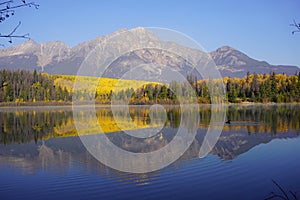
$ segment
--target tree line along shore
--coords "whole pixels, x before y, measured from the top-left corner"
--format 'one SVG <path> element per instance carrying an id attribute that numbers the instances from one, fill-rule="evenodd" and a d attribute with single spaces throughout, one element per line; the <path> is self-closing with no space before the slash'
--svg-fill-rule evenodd
<path id="1" fill-rule="evenodd" d="M 124 100 L 133 105 L 143 105 L 159 103 L 160 104 L 179 104 L 179 99 L 178 94 L 187 99 L 193 97 L 194 102 L 206 104 L 211 103 L 210 88 L 216 87 L 219 80 L 198 80 L 196 76 L 188 75 L 184 83 L 174 82 L 167 84 L 134 80 L 122 80 L 120 85 L 115 90 L 118 79 L 107 78 L 87 77 L 81 78 L 82 90 L 80 88 L 74 92 L 73 87 L 76 77 L 71 75 L 52 75 L 45 73 L 34 72 L 23 70 L 5 70 L 0 70 L 0 106 L 29 105 L 72 105 L 73 96 L 79 102 L 83 103 L 88 99 L 93 99 L 98 104 L 108 104 L 113 100 Z M 289 76 L 285 74 L 276 74 L 273 72 L 266 74 L 251 74 L 248 72 L 246 76 L 242 78 L 235 78 L 225 77 L 221 80 L 224 84 L 226 92 L 225 101 L 229 103 L 241 103 L 245 102 L 262 103 L 289 103 L 300 102 L 300 73 Z M 92 81 L 97 81 L 98 85 L 95 89 L 87 89 Z"/>

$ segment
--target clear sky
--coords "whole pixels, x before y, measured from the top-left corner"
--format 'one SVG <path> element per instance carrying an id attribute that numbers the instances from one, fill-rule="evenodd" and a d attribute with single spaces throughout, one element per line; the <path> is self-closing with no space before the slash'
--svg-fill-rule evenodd
<path id="1" fill-rule="evenodd" d="M 20 19 L 22 24 L 17 33 L 30 33 L 31 38 L 37 42 L 58 41 L 62 41 L 71 46 L 73 46 L 81 42 L 92 39 L 98 36 L 108 34 L 122 28 L 130 29 L 138 26 L 149 27 L 162 27 L 176 30 L 185 34 L 193 38 L 208 51 L 212 51 L 223 45 L 228 45 L 237 49 L 258 60 L 264 60 L 272 64 L 287 64 L 300 66 L 300 33 L 293 35 L 291 33 L 294 28 L 288 25 L 295 19 L 300 24 L 300 0 L 249 0 L 245 1 L 239 0 L 202 0 L 194 1 L 184 0 L 180 1 L 162 0 L 84 0 L 32 0 L 41 5 L 38 10 L 31 8 L 22 8 L 17 11 L 14 17 L 0 24 L 1 33 L 9 32 Z M 1 40 L 7 47 L 9 45 L 6 41 Z M 15 44 L 22 41 L 15 41 Z"/>

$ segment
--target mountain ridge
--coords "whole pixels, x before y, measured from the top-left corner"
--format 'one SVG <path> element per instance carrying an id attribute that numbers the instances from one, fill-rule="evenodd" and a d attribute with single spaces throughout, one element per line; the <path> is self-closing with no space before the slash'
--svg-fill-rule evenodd
<path id="1" fill-rule="evenodd" d="M 244 53 L 233 48 L 229 46 L 223 46 L 214 51 L 210 52 L 211 57 L 216 62 L 217 68 L 221 71 L 223 76 L 231 76 L 232 72 L 238 77 L 245 76 L 245 69 L 247 74 L 248 70 L 251 73 L 261 73 L 261 74 L 273 72 L 280 73 L 285 73 L 289 75 L 295 74 L 295 73 L 300 71 L 300 70 L 297 66 L 285 65 L 272 65 L 265 61 L 261 61 L 253 59 Z"/>
<path id="2" fill-rule="evenodd" d="M 7 48 L 0 49 L 0 69 L 21 69 L 34 70 L 34 69 L 52 74 L 64 74 L 75 75 L 81 64 L 90 51 L 93 49 L 106 38 L 114 34 L 118 34 L 124 31 L 129 31 L 126 29 L 120 29 L 107 35 L 97 37 L 91 40 L 83 42 L 71 47 L 61 41 L 54 41 L 37 44 L 34 40 L 29 40 L 23 43 Z M 271 65 L 265 61 L 259 61 L 252 58 L 240 51 L 229 46 L 223 46 L 209 53 L 216 64 L 222 76 L 238 77 L 242 77 L 246 75 L 248 71 L 251 73 L 269 73 L 273 71 L 277 73 L 285 73 L 289 75 L 294 74 L 300 70 L 297 66 L 281 65 Z M 120 68 L 128 66 L 128 59 L 130 62 L 130 55 L 136 63 L 148 64 L 155 61 L 155 64 L 162 66 L 171 65 L 172 68 L 185 74 L 191 73 L 191 68 L 177 58 L 164 55 L 151 50 L 127 55 L 127 62 L 118 62 L 119 66 L 115 65 L 107 76 L 118 78 L 120 75 Z M 150 41 L 160 42 L 153 33 L 141 27 L 138 27 L 133 29 L 129 30 L 130 34 L 140 38 L 145 38 Z M 173 44 L 176 48 L 182 47 L 182 51 L 189 51 L 190 54 L 193 54 L 195 50 L 184 47 L 177 44 Z M 181 63 L 175 63 L 179 61 Z"/>

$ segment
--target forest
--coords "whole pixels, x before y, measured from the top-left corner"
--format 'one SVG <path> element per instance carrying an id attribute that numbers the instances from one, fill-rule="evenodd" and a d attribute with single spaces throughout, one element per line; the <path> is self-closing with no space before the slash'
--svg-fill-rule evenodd
<path id="1" fill-rule="evenodd" d="M 300 73 L 290 76 L 285 75 L 287 74 L 275 74 L 273 71 L 269 74 L 253 74 L 247 73 L 247 76 L 241 79 L 237 78 L 224 78 L 224 83 L 226 84 L 226 88 L 227 98 L 228 102 L 238 103 L 247 101 L 252 102 L 257 102 L 266 103 L 270 102 L 279 103 L 283 103 L 300 102 Z"/>
<path id="2" fill-rule="evenodd" d="M 256 103 L 287 103 L 300 102 L 300 73 L 288 77 L 286 74 L 276 74 L 272 72 L 268 74 L 251 74 L 248 72 L 246 76 L 242 78 L 236 78 L 224 77 L 223 80 L 226 92 L 226 102 L 231 103 L 253 102 Z M 134 91 L 130 89 L 119 91 L 115 93 L 100 96 L 96 96 L 96 99 L 101 102 L 105 98 L 109 98 L 114 95 L 116 99 L 124 99 L 128 98 L 130 104 L 146 104 L 163 103 L 178 104 L 178 99 L 175 94 L 181 94 L 181 96 L 187 98 L 191 96 L 191 93 L 188 88 L 186 83 L 172 82 L 170 85 L 156 84 L 149 83 Z M 205 103 L 203 104 L 211 103 L 210 88 L 216 89 L 220 84 L 217 83 L 221 80 L 197 80 L 197 77 L 192 75 L 188 75 L 187 80 L 195 94 L 198 103 Z"/>
<path id="3" fill-rule="evenodd" d="M 41 102 L 41 101 L 45 102 L 54 101 L 71 101 L 72 97 L 71 93 L 64 87 L 54 84 L 54 81 L 51 75 L 47 74 L 38 73 L 37 71 L 32 72 L 23 70 L 16 70 L 14 71 L 5 69 L 0 71 L 0 102 Z"/>
<path id="4" fill-rule="evenodd" d="M 45 73 L 33 72 L 22 70 L 13 70 L 0 70 L 0 102 L 72 102 L 72 96 L 78 97 L 76 99 L 86 100 L 87 95 L 91 99 L 95 99 L 96 103 L 103 104 L 110 103 L 112 99 L 117 100 L 124 100 L 129 102 L 129 104 L 153 104 L 157 103 L 164 104 L 178 104 L 180 98 L 177 94 L 187 99 L 192 98 L 192 89 L 196 102 L 205 104 L 211 103 L 210 88 L 216 88 L 219 80 L 197 80 L 197 76 L 188 75 L 186 83 L 173 82 L 169 84 L 155 83 L 130 80 L 122 80 L 122 86 L 117 89 L 113 89 L 118 79 L 101 78 L 102 85 L 98 84 L 96 91 L 85 90 L 74 93 L 72 88 L 75 80 L 75 76 L 63 75 L 50 75 Z M 251 74 L 248 72 L 246 76 L 242 78 L 235 78 L 225 77 L 221 80 L 224 84 L 226 92 L 226 102 L 233 103 L 251 102 L 268 103 L 272 102 L 277 103 L 283 103 L 300 102 L 300 73 L 290 76 L 283 74 L 276 74 L 272 72 L 268 74 Z M 86 83 L 97 80 L 97 78 L 91 78 L 87 77 L 83 79 Z M 135 86 L 143 85 L 139 87 Z"/>

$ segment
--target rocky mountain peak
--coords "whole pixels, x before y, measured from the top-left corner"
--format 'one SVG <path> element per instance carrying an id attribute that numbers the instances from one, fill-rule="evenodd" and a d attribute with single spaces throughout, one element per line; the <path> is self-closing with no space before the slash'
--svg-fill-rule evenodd
<path id="1" fill-rule="evenodd" d="M 219 48 L 216 50 L 216 52 L 221 53 L 227 52 L 230 51 L 235 51 L 235 49 L 229 46 L 223 46 Z"/>
<path id="2" fill-rule="evenodd" d="M 216 60 L 221 59 L 233 59 L 237 60 L 233 57 L 240 56 L 247 56 L 245 55 L 244 55 L 240 52 L 233 48 L 229 46 L 223 46 L 210 53 L 213 59 L 218 59 Z"/>
<path id="3" fill-rule="evenodd" d="M 33 46 L 38 45 L 38 43 L 31 39 L 28 40 L 23 43 L 19 44 L 19 46 Z"/>
<path id="4" fill-rule="evenodd" d="M 7 56 L 17 55 L 24 54 L 30 54 L 34 52 L 39 48 L 39 44 L 34 41 L 30 39 L 31 40 L 26 41 L 23 43 L 8 48 L 0 49 L 0 57 Z"/>

